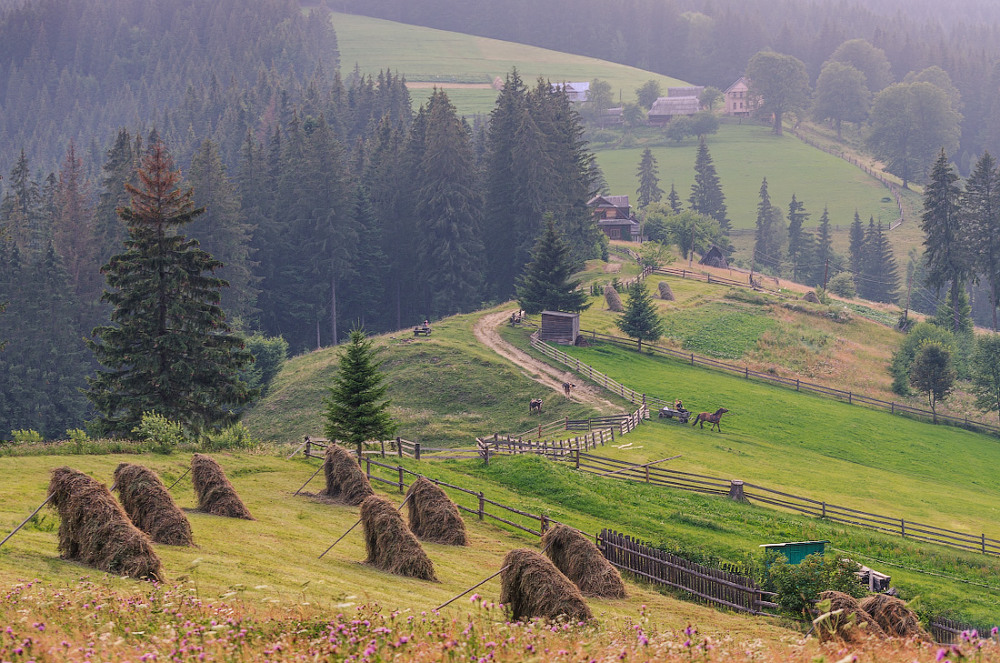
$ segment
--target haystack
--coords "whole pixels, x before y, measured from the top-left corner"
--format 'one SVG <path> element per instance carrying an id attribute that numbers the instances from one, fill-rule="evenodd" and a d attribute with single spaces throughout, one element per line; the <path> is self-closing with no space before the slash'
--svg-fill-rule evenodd
<path id="1" fill-rule="evenodd" d="M 122 506 L 133 523 L 156 543 L 185 546 L 193 545 L 192 531 L 186 516 L 174 502 L 166 487 L 154 472 L 140 465 L 125 463 L 121 463 L 114 472 L 114 479 Z"/>
<path id="2" fill-rule="evenodd" d="M 899 598 L 883 594 L 877 594 L 863 598 L 860 602 L 860 606 L 886 633 L 890 637 L 930 639 L 927 633 L 922 627 L 916 614 Z"/>
<path id="3" fill-rule="evenodd" d="M 419 477 L 411 486 L 407 494 L 409 528 L 417 538 L 426 541 L 448 545 L 464 546 L 468 544 L 464 522 L 457 507 L 442 489 L 424 477 Z"/>
<path id="4" fill-rule="evenodd" d="M 241 500 L 219 464 L 208 456 L 195 453 L 192 459 L 192 480 L 198 499 L 200 510 L 214 515 L 255 520 Z"/>
<path id="5" fill-rule="evenodd" d="M 513 621 L 525 621 L 535 618 L 554 620 L 561 617 L 574 621 L 585 621 L 591 619 L 592 615 L 579 589 L 542 554 L 531 549 L 515 549 L 508 553 L 503 560 L 503 566 L 507 567 L 501 575 L 501 589 L 500 602 L 506 606 Z"/>
<path id="6" fill-rule="evenodd" d="M 331 443 L 327 448 L 324 464 L 324 471 L 326 482 L 326 488 L 322 494 L 347 505 L 356 506 L 361 504 L 374 492 L 367 477 L 360 467 L 356 458 L 349 451 L 337 444 Z"/>
<path id="7" fill-rule="evenodd" d="M 372 494 L 361 504 L 360 516 L 364 531 L 368 557 L 365 562 L 384 571 L 398 575 L 433 581 L 437 581 L 431 561 L 414 535 L 406 526 L 401 515 L 390 501 Z"/>
<path id="8" fill-rule="evenodd" d="M 59 513 L 58 547 L 62 558 L 79 562 L 106 572 L 130 577 L 157 580 L 161 579 L 161 564 L 148 537 L 134 525 L 106 487 L 88 476 L 66 466 L 53 470 L 48 490 L 52 505 Z"/>
<path id="9" fill-rule="evenodd" d="M 814 291 L 808 291 L 803 295 L 802 299 L 809 302 L 814 303 L 820 303 L 820 299 Z"/>
<path id="10" fill-rule="evenodd" d="M 584 596 L 608 598 L 626 598 L 626 592 L 622 579 L 617 569 L 611 565 L 594 543 L 577 530 L 563 525 L 557 525 L 543 535 L 541 543 L 548 557 L 556 567 L 578 587 Z"/>
<path id="11" fill-rule="evenodd" d="M 673 301 L 676 299 L 669 285 L 666 281 L 660 281 L 658 285 L 659 291 L 660 296 L 662 300 Z"/>
<path id="12" fill-rule="evenodd" d="M 838 638 L 848 643 L 859 642 L 868 636 L 885 637 L 885 633 L 879 625 L 860 605 L 857 599 L 845 593 L 829 590 L 820 593 L 819 600 L 830 600 L 830 612 L 842 610 L 842 614 L 837 623 L 836 633 L 832 633 L 826 628 L 817 629 L 819 637 L 821 641 Z M 855 617 L 853 623 L 849 620 L 852 613 Z"/>
<path id="13" fill-rule="evenodd" d="M 615 288 L 610 285 L 606 285 L 604 288 L 604 294 L 608 310 L 615 312 L 623 312 L 623 305 L 619 294 Z"/>

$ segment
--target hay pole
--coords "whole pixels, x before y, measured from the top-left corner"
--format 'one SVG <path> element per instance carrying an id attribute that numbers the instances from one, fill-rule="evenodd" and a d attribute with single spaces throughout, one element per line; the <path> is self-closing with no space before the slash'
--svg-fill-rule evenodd
<path id="1" fill-rule="evenodd" d="M 190 471 L 190 466 L 189 466 L 182 475 L 171 484 L 167 489 L 168 491 L 171 489 L 180 482 L 180 480 L 184 478 Z"/>
<path id="2" fill-rule="evenodd" d="M 0 542 L 0 546 L 1 546 L 14 536 L 22 528 L 45 506 L 53 499 L 54 493 L 49 495 L 43 503 L 37 508 L 31 514 Z"/>
<path id="3" fill-rule="evenodd" d="M 322 463 L 320 466 L 301 487 L 295 492 L 293 496 L 297 496 L 300 492 L 302 490 L 307 486 L 318 473 L 324 469 L 324 465 Z"/>
<path id="4" fill-rule="evenodd" d="M 332 544 L 317 558 L 320 559 L 328 553 L 332 548 L 349 534 L 355 527 L 363 521 L 359 518 L 351 527 Z M 396 509 L 398 512 L 409 500 L 411 496 L 409 494 Z"/>
<path id="5" fill-rule="evenodd" d="M 597 476 L 601 477 L 613 475 L 618 473 L 635 469 L 639 469 L 648 467 L 652 465 L 675 459 L 682 456 L 679 454 L 674 456 L 654 461 L 641 465 L 633 465 L 606 473 L 598 474 Z"/>
<path id="6" fill-rule="evenodd" d="M 438 611 L 443 608 L 482 585 L 498 576 L 508 569 L 510 565 L 508 565 L 471 587 L 435 608 L 434 611 Z M 542 549 L 541 554 L 544 554 L 551 544 L 551 542 Z"/>

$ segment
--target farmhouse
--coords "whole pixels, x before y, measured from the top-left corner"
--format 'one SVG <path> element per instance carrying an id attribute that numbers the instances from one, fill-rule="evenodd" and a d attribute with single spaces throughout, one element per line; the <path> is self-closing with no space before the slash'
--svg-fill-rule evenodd
<path id="1" fill-rule="evenodd" d="M 560 84 L 553 83 L 551 88 L 555 89 L 562 88 L 566 93 L 570 102 L 586 102 L 589 92 L 590 82 L 564 82 Z"/>
<path id="2" fill-rule="evenodd" d="M 628 196 L 602 196 L 598 195 L 588 201 L 588 206 L 593 207 L 593 214 L 599 227 L 610 239 L 632 241 L 639 241 L 640 225 L 632 214 Z"/>
<path id="3" fill-rule="evenodd" d="M 696 114 L 700 109 L 699 96 L 682 96 L 672 97 L 659 97 L 653 104 L 647 115 L 648 123 L 654 126 L 665 126 L 674 116 L 688 116 Z"/>
<path id="4" fill-rule="evenodd" d="M 731 85 L 724 91 L 725 107 L 725 113 L 732 116 L 744 117 L 748 117 L 754 109 L 756 105 L 749 95 L 749 83 L 746 77 L 741 77 Z"/>

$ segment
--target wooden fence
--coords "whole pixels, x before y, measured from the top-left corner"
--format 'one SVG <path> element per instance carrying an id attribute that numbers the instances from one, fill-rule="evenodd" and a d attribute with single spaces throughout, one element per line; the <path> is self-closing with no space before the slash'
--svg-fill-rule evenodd
<path id="1" fill-rule="evenodd" d="M 772 278 L 760 274 L 755 281 L 759 286 L 754 287 L 748 282 L 734 280 L 705 273 L 682 269 L 668 268 L 664 267 L 653 270 L 652 274 L 667 276 L 672 276 L 704 282 L 711 284 L 723 285 L 733 287 L 737 287 L 768 291 L 776 294 L 778 290 L 765 287 L 766 282 Z"/>
<path id="2" fill-rule="evenodd" d="M 979 638 L 989 638 L 1000 644 L 1000 636 L 994 633 L 992 626 L 972 625 L 941 617 L 932 617 L 929 621 L 929 631 L 935 642 L 945 644 L 957 644 L 961 642 L 964 633 L 969 638 L 974 640 L 971 633 L 975 632 Z"/>
<path id="3" fill-rule="evenodd" d="M 748 577 L 704 566 L 640 543 L 633 538 L 604 528 L 598 538 L 598 546 L 612 565 L 645 581 L 683 591 L 703 600 L 735 610 L 758 615 L 772 615 L 764 610 L 778 608 L 770 599 L 777 594 L 763 591 Z"/>

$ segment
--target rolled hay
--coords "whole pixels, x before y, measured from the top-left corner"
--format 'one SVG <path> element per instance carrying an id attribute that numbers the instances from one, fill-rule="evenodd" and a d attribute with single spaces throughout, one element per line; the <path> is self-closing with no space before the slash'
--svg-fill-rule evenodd
<path id="1" fill-rule="evenodd" d="M 873 617 L 862 608 L 857 599 L 843 592 L 829 590 L 820 593 L 819 599 L 830 601 L 830 613 L 841 609 L 842 615 L 828 626 L 817 625 L 816 630 L 821 642 L 832 639 L 839 639 L 849 643 L 858 642 L 869 636 L 886 637 L 885 633 Z M 849 620 L 852 613 L 855 617 L 853 623 Z M 836 626 L 835 630 L 831 629 L 832 625 Z"/>
<path id="2" fill-rule="evenodd" d="M 929 634 L 921 627 L 918 616 L 899 598 L 883 594 L 877 594 L 863 598 L 860 602 L 860 608 L 869 614 L 889 637 L 929 639 Z"/>
<path id="3" fill-rule="evenodd" d="M 374 494 L 373 490 L 367 477 L 360 467 L 356 458 L 349 451 L 337 444 L 331 443 L 327 448 L 324 463 L 324 473 L 326 481 L 326 487 L 322 494 L 342 503 L 353 506 L 361 505 L 366 499 Z"/>
<path id="4" fill-rule="evenodd" d="M 817 295 L 814 291 L 809 291 L 801 298 L 804 300 L 813 303 L 821 303 Z"/>
<path id="5" fill-rule="evenodd" d="M 457 507 L 442 489 L 424 477 L 419 477 L 411 486 L 407 493 L 409 529 L 418 539 L 440 544 L 460 546 L 468 545 L 466 530 L 463 520 Z"/>
<path id="6" fill-rule="evenodd" d="M 194 544 L 191 527 L 186 517 L 173 500 L 167 489 L 155 472 L 136 464 L 122 463 L 115 469 L 114 478 L 122 507 L 136 527 L 147 534 L 154 542 L 168 545 L 189 546 Z"/>
<path id="7" fill-rule="evenodd" d="M 563 525 L 556 525 L 542 536 L 541 544 L 546 555 L 559 570 L 576 585 L 584 596 L 607 598 L 626 598 L 626 593 L 623 581 L 617 569 L 611 565 L 594 543 L 577 530 Z"/>
<path id="8" fill-rule="evenodd" d="M 366 547 L 368 555 L 366 562 L 377 568 L 392 574 L 432 581 L 437 581 L 431 561 L 412 532 L 407 528 L 400 513 L 391 502 L 373 494 L 363 501 L 360 508 L 360 517 L 364 530 Z"/>
<path id="9" fill-rule="evenodd" d="M 86 475 L 66 466 L 53 470 L 48 490 L 53 508 L 57 509 L 60 519 L 58 534 L 58 548 L 62 558 L 82 563 L 102 571 L 128 577 L 161 580 L 161 563 L 148 536 L 138 529 L 115 499 L 107 487 Z"/>
<path id="10" fill-rule="evenodd" d="M 623 312 L 623 307 L 619 293 L 610 285 L 606 285 L 604 288 L 604 294 L 608 310 L 615 312 Z"/>
<path id="11" fill-rule="evenodd" d="M 192 480 L 197 496 L 200 510 L 213 515 L 254 520 L 248 509 L 241 500 L 219 464 L 209 456 L 195 453 L 191 461 L 192 473 Z"/>
<path id="12" fill-rule="evenodd" d="M 666 281 L 660 281 L 658 285 L 660 297 L 662 300 L 673 301 L 676 299 L 669 285 Z"/>
<path id="13" fill-rule="evenodd" d="M 505 605 L 513 621 L 526 621 L 534 618 L 553 619 L 564 618 L 574 621 L 585 621 L 591 619 L 592 615 L 580 591 L 547 557 L 536 551 L 528 549 L 515 549 L 508 553 L 503 560 L 504 570 L 501 574 L 501 589 L 500 602 Z"/>

